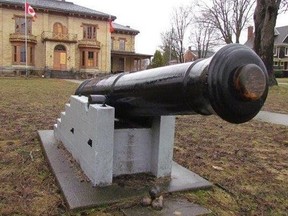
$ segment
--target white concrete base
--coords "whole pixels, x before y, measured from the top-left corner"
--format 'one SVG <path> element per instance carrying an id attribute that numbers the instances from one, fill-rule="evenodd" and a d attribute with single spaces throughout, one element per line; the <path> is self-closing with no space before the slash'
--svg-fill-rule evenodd
<path id="1" fill-rule="evenodd" d="M 61 112 L 61 119 L 58 119 L 56 125 L 54 125 L 54 132 L 56 139 L 61 141 L 69 152 L 70 152 L 75 160 L 80 164 L 81 168 L 94 185 L 106 185 L 112 183 L 112 178 L 114 134 L 114 108 L 108 106 L 104 107 L 97 104 L 88 106 L 88 101 L 87 97 L 71 96 L 70 100 L 70 104 L 66 104 L 65 112 Z"/>
<path id="2" fill-rule="evenodd" d="M 103 187 L 92 187 L 91 182 L 83 181 L 79 177 L 79 173 L 73 167 L 63 149 L 59 148 L 58 142 L 55 139 L 54 132 L 51 130 L 40 130 L 38 133 L 43 149 L 44 154 L 53 172 L 70 210 L 107 205 L 117 202 L 126 200 L 133 197 L 136 199 L 141 198 L 146 195 L 148 190 L 155 184 L 159 186 L 164 193 L 168 192 L 172 192 L 211 188 L 213 185 L 209 182 L 196 174 L 174 162 L 172 162 L 172 166 L 171 179 L 167 178 L 164 182 L 162 179 L 157 182 L 157 178 L 155 181 L 142 185 L 133 184 L 126 187 L 117 183 L 117 177 L 111 186 Z"/>
<path id="3" fill-rule="evenodd" d="M 150 172 L 158 177 L 170 176 L 172 168 L 173 148 L 174 140 L 175 116 L 155 117 L 151 128 L 114 129 L 114 108 L 112 107 L 95 104 L 88 106 L 88 101 L 87 97 L 74 95 L 70 97 L 70 104 L 66 104 L 65 111 L 61 113 L 61 117 L 54 126 L 54 132 L 55 138 L 63 143 L 66 148 L 72 155 L 80 165 L 82 169 L 91 181 L 94 186 L 99 185 L 108 185 L 112 184 L 112 177 L 124 174 L 132 174 L 146 172 Z"/>

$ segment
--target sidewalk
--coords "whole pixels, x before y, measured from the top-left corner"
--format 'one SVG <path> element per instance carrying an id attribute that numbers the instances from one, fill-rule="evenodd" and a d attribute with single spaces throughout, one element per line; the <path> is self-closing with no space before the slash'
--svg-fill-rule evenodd
<path id="1" fill-rule="evenodd" d="M 85 80 L 79 80 L 69 79 L 65 79 L 66 81 L 80 84 Z"/>
<path id="2" fill-rule="evenodd" d="M 261 111 L 253 118 L 256 120 L 257 120 L 270 123 L 278 124 L 288 126 L 288 114 L 284 114 L 276 113 L 265 111 Z"/>

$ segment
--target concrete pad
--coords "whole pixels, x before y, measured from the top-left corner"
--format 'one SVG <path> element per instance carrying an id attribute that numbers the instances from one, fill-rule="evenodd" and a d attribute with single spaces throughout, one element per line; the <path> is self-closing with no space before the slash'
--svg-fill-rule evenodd
<path id="1" fill-rule="evenodd" d="M 128 209 L 122 209 L 122 213 L 123 212 L 125 216 L 169 216 L 177 215 L 186 216 L 192 216 L 203 215 L 211 213 L 211 211 L 196 204 L 194 204 L 182 198 L 167 198 L 166 200 L 164 196 L 164 200 L 163 209 L 160 211 L 154 210 L 150 207 L 143 207 L 140 205 L 138 205 Z"/>
<path id="2" fill-rule="evenodd" d="M 38 132 L 39 137 L 46 157 L 55 176 L 66 201 L 71 210 L 75 209 L 93 207 L 123 201 L 130 198 L 143 196 L 148 194 L 149 189 L 147 186 L 139 187 L 139 185 L 132 187 L 123 187 L 114 183 L 110 186 L 102 187 L 93 187 L 91 182 L 83 181 L 79 176 L 75 169 L 71 163 L 63 153 L 59 147 L 59 143 L 55 139 L 53 130 L 43 130 Z M 172 168 L 171 179 L 165 182 L 159 183 L 159 186 L 162 188 L 163 192 L 172 192 L 188 190 L 193 190 L 203 188 L 208 188 L 212 186 L 212 184 L 198 175 L 173 162 Z"/>

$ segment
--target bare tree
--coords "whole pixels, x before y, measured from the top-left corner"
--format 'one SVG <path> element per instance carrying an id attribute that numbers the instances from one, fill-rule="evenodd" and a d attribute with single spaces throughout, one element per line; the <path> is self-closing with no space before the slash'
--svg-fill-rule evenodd
<path id="1" fill-rule="evenodd" d="M 211 0 L 211 6 L 203 2 L 203 1 L 198 5 L 201 9 L 202 14 L 204 14 L 206 18 L 203 22 L 210 23 L 213 27 L 219 31 L 225 43 L 230 44 L 228 43 L 233 43 L 233 37 L 235 37 L 235 43 L 239 43 L 240 36 L 242 31 L 246 26 L 252 17 L 252 9 L 256 0 L 249 1 L 251 0 Z"/>
<path id="2" fill-rule="evenodd" d="M 208 51 L 212 50 L 215 46 L 219 45 L 219 35 L 215 29 L 212 25 L 211 23 L 202 22 L 202 20 L 206 17 L 201 17 L 196 20 L 198 20 L 194 25 L 191 32 L 189 39 L 189 40 L 193 47 L 197 50 L 198 58 L 206 58 L 208 53 Z"/>
<path id="3" fill-rule="evenodd" d="M 257 0 L 257 4 L 255 9 L 254 16 L 255 31 L 254 48 L 255 52 L 260 56 L 264 63 L 268 72 L 269 76 L 270 85 L 278 85 L 274 75 L 273 70 L 273 58 L 274 36 L 274 30 L 276 23 L 278 13 L 280 9 L 287 10 L 288 0 L 283 0 L 281 4 L 281 0 Z"/>
<path id="4" fill-rule="evenodd" d="M 161 33 L 161 38 L 162 42 L 161 49 L 163 53 L 163 57 L 165 65 L 167 65 L 171 63 L 171 60 L 177 60 L 178 63 L 179 61 L 178 56 L 180 55 L 178 54 L 177 53 L 175 47 L 177 47 L 177 41 L 173 40 L 174 36 L 175 38 L 174 31 L 171 29 L 172 30 Z"/>
<path id="5" fill-rule="evenodd" d="M 187 29 L 192 22 L 193 18 L 193 14 L 192 7 L 190 6 L 181 6 L 178 8 L 174 8 L 172 15 L 171 23 L 172 27 L 171 36 L 171 45 L 173 45 L 173 48 L 178 58 L 181 63 L 184 62 L 184 56 L 183 58 L 184 50 L 184 45 L 183 45 L 185 34 L 187 30 Z"/>

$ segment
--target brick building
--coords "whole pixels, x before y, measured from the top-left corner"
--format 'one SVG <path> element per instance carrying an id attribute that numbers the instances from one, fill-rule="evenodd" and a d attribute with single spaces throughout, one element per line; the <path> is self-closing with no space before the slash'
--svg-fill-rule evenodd
<path id="1" fill-rule="evenodd" d="M 150 59 L 151 55 L 141 54 L 135 52 L 135 36 L 140 32 L 127 26 L 121 25 L 113 22 L 112 24 L 114 31 L 110 33 L 110 20 L 114 21 L 116 16 L 111 15 L 80 6 L 64 0 L 29 0 L 28 2 L 36 12 L 37 18 L 27 15 L 27 41 L 28 45 L 27 54 L 27 62 L 29 70 L 35 70 L 42 71 L 46 70 L 55 71 L 75 71 L 93 73 L 115 73 L 125 71 L 137 71 L 143 69 L 143 60 Z M 0 70 L 14 71 L 19 70 L 24 70 L 26 65 L 25 32 L 25 25 L 24 0 L 0 0 Z"/>

